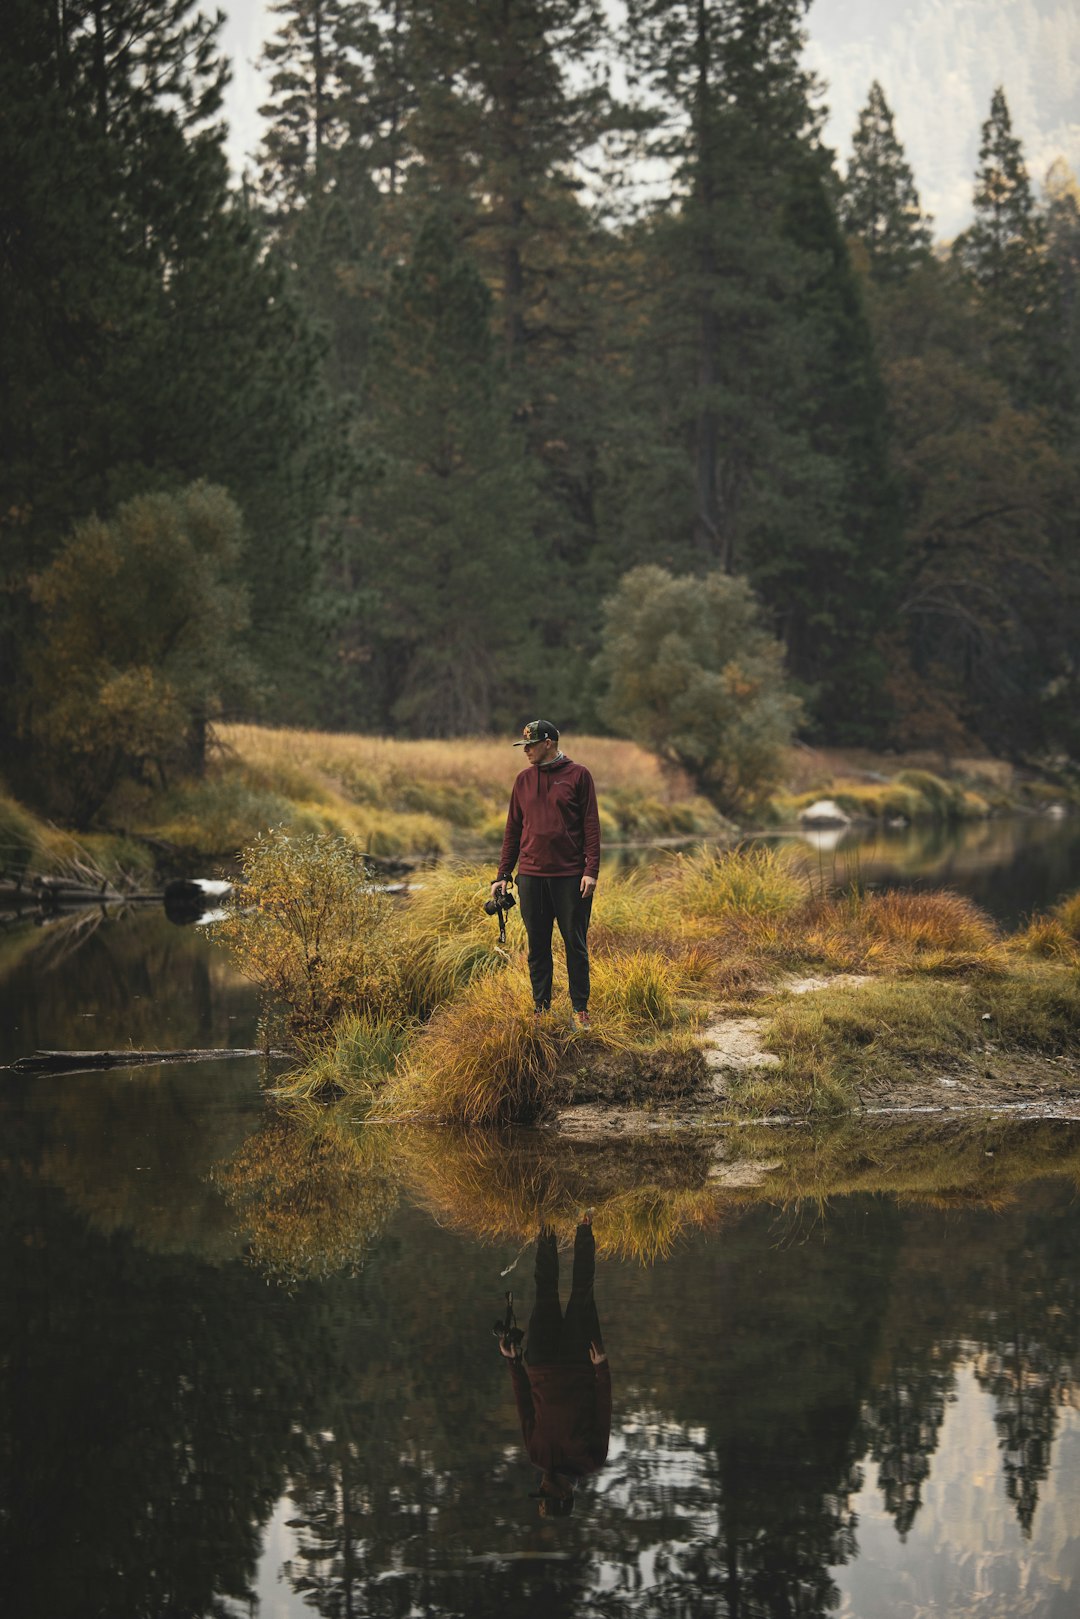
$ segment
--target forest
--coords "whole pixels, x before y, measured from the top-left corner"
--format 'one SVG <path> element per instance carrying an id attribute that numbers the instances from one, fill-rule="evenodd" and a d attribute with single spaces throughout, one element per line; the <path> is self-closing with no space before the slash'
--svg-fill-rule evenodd
<path id="1" fill-rule="evenodd" d="M 950 243 L 935 240 L 882 85 L 869 85 L 846 171 L 820 140 L 826 91 L 803 65 L 805 0 L 629 0 L 618 27 L 597 0 L 278 0 L 264 57 L 270 83 L 257 171 L 235 183 L 224 159 L 222 24 L 187 0 L 7 0 L 0 16 L 0 433 L 9 451 L 0 465 L 0 738 L 8 787 L 47 809 L 76 781 L 84 815 L 124 781 L 198 773 L 215 721 L 252 719 L 403 737 L 480 736 L 547 713 L 567 729 L 640 734 L 641 666 L 738 704 L 765 692 L 766 718 L 817 744 L 990 753 L 1037 766 L 1080 752 L 1080 456 L 1080 188 L 1063 161 L 1032 177 L 1000 86 L 983 124 L 970 227 Z M 734 639 L 716 667 L 708 639 L 725 613 Z"/>

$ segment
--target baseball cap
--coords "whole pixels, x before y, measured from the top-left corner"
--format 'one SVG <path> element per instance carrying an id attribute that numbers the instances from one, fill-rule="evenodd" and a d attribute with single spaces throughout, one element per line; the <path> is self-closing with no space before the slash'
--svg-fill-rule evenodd
<path id="1" fill-rule="evenodd" d="M 522 739 L 514 743 L 514 747 L 522 747 L 530 744 L 547 740 L 558 741 L 560 733 L 552 723 L 545 720 L 534 720 L 527 723 L 523 728 Z"/>

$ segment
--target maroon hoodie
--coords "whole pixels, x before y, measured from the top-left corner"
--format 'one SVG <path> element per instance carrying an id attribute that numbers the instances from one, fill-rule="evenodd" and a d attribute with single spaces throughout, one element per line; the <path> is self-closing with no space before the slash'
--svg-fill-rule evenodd
<path id="1" fill-rule="evenodd" d="M 546 1471 L 559 1471 L 580 1477 L 598 1471 L 607 1459 L 611 1422 L 611 1373 L 606 1359 L 602 1364 L 533 1366 L 513 1358 L 509 1363 L 517 1408 L 527 1454 L 534 1465 Z"/>
<path id="2" fill-rule="evenodd" d="M 600 830 L 595 787 L 589 771 L 564 756 L 547 766 L 529 766 L 517 776 L 512 790 L 498 871 L 499 880 L 510 877 L 517 863 L 519 874 L 549 877 L 598 876 L 600 856 Z"/>

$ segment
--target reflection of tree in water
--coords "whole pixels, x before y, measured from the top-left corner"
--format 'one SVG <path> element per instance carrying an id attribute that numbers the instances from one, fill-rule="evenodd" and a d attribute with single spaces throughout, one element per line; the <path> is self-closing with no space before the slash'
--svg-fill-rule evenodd
<path id="1" fill-rule="evenodd" d="M 302 1451 L 298 1433 L 320 1425 L 318 1385 L 306 1377 L 308 1366 L 342 1361 L 331 1300 L 314 1289 L 288 1310 L 270 1308 L 263 1280 L 239 1264 L 214 1267 L 182 1255 L 148 1254 L 123 1234 L 105 1237 L 71 1214 L 56 1190 L 9 1176 L 12 1198 L 0 1212 L 0 1459 L 0 1544 L 6 1605 L 22 1619 L 55 1619 L 56 1615 L 163 1616 L 222 1614 L 228 1597 L 247 1600 L 260 1553 L 261 1529 Z"/>
<path id="2" fill-rule="evenodd" d="M 962 1241 L 955 1241 L 954 1223 L 909 1210 L 905 1246 L 892 1288 L 882 1347 L 884 1370 L 867 1400 L 864 1415 L 866 1448 L 879 1465 L 878 1481 L 886 1504 L 903 1536 L 917 1515 L 958 1364 L 969 1361 L 974 1348 L 976 1380 L 994 1397 L 1005 1487 L 1025 1536 L 1031 1535 L 1041 1484 L 1049 1474 L 1059 1406 L 1076 1397 L 1080 1348 L 1080 1288 L 1074 1258 L 1080 1235 L 1080 1215 L 1071 1186 L 1046 1182 L 1029 1197 L 1028 1211 L 1004 1221 L 975 1208 L 964 1217 Z"/>
<path id="3" fill-rule="evenodd" d="M 912 1350 L 904 1346 L 897 1352 L 887 1381 L 879 1385 L 868 1398 L 864 1413 L 865 1438 L 870 1458 L 878 1464 L 877 1482 L 887 1511 L 892 1515 L 901 1540 L 905 1540 L 921 1504 L 922 1487 L 928 1477 L 948 1401 L 956 1384 L 952 1356 L 944 1356 L 938 1345 Z"/>
<path id="4" fill-rule="evenodd" d="M 598 1611 L 691 1615 L 720 1613 L 747 1619 L 824 1615 L 834 1606 L 837 1592 L 830 1570 L 853 1555 L 855 1526 L 849 1498 L 862 1482 L 858 1466 L 860 1399 L 868 1388 L 896 1236 L 893 1211 L 851 1204 L 829 1212 L 828 1219 L 805 1238 L 760 1206 L 724 1228 L 722 1240 L 694 1245 L 692 1265 L 658 1267 L 634 1328 L 654 1365 L 663 1365 L 664 1444 L 683 1456 L 667 1469 L 669 1493 L 654 1521 L 647 1449 L 635 1444 L 617 1455 L 613 1467 L 630 1475 L 622 1486 L 630 1502 L 645 1494 L 640 1532 L 651 1540 L 651 1565 L 663 1579 L 662 1607 L 656 1589 L 643 1590 L 638 1583 L 641 1563 L 620 1544 L 623 1526 L 599 1529 L 596 1555 L 612 1563 L 611 1592 L 594 1598 Z"/>
<path id="5" fill-rule="evenodd" d="M 1030 1537 L 1038 1500 L 1038 1487 L 1049 1475 L 1051 1450 L 1057 1424 L 1056 1413 L 1065 1384 L 1073 1381 L 1064 1367 L 1047 1364 L 1043 1344 L 1021 1337 L 1002 1349 L 981 1354 L 976 1367 L 977 1380 L 996 1398 L 995 1425 L 998 1431 L 1007 1495 L 1016 1504 L 1017 1517 L 1025 1537 Z"/>
<path id="6" fill-rule="evenodd" d="M 390 1130 L 350 1125 L 347 1116 L 313 1107 L 306 1111 L 272 1116 L 227 1162 L 216 1167 L 214 1177 L 245 1230 L 252 1262 L 286 1285 L 303 1278 L 325 1276 L 342 1269 L 355 1272 L 399 1200 L 396 1142 Z"/>
<path id="7" fill-rule="evenodd" d="M 256 1016 L 256 994 L 198 928 L 176 928 L 158 911 L 103 918 L 95 929 L 80 925 L 84 912 L 32 932 L 33 947 L 3 962 L 14 941 L 0 951 L 0 1015 L 19 1028 L 20 1050 L 96 1047 L 198 1047 L 252 1043 Z M 65 958 L 64 949 L 79 939 L 76 958 Z"/>
<path id="8" fill-rule="evenodd" d="M 1077 1391 L 1080 1354 L 1080 1280 L 1074 1267 L 1079 1223 L 1072 1208 L 1067 1219 L 1038 1212 L 1021 1234 L 1013 1233 L 998 1282 L 998 1295 L 987 1307 L 993 1330 L 980 1332 L 982 1347 L 975 1369 L 979 1384 L 993 1394 L 1006 1488 L 1025 1536 L 1030 1538 L 1041 1484 L 1048 1477 L 1059 1407 Z"/>

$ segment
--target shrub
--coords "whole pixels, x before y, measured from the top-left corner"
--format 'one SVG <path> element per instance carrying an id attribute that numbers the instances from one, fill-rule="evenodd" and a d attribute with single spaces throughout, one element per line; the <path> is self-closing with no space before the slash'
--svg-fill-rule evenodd
<path id="1" fill-rule="evenodd" d="M 746 581 L 723 574 L 677 578 L 659 567 L 647 566 L 630 571 L 604 605 L 603 645 L 594 669 L 607 689 L 599 705 L 601 715 L 619 734 L 646 742 L 662 760 L 686 772 L 703 792 L 724 811 L 736 813 L 762 800 L 777 780 L 799 710 L 799 702 L 784 689 L 782 649 L 761 623 L 758 605 Z"/>
<path id="2" fill-rule="evenodd" d="M 241 513 L 225 491 L 199 483 L 175 495 L 142 495 L 121 506 L 110 523 L 94 517 L 81 524 L 37 581 L 34 592 L 42 612 L 42 637 L 28 661 L 31 689 L 28 724 L 44 783 L 59 811 L 85 827 L 117 784 L 127 779 L 161 783 L 181 770 L 202 771 L 207 725 L 220 711 L 225 693 L 233 699 L 252 688 L 252 671 L 238 640 L 247 623 L 246 593 L 238 578 L 243 542 Z"/>
<path id="3" fill-rule="evenodd" d="M 242 852 L 242 882 L 228 917 L 215 930 L 230 948 L 243 972 L 260 987 L 267 1039 L 277 1039 L 304 1056 L 318 1055 L 332 1022 L 347 1011 L 387 1017 L 402 1009 L 398 964 L 400 933 L 389 896 L 374 889 L 360 856 L 345 840 L 324 835 L 292 836 L 278 828 L 258 838 Z"/>

